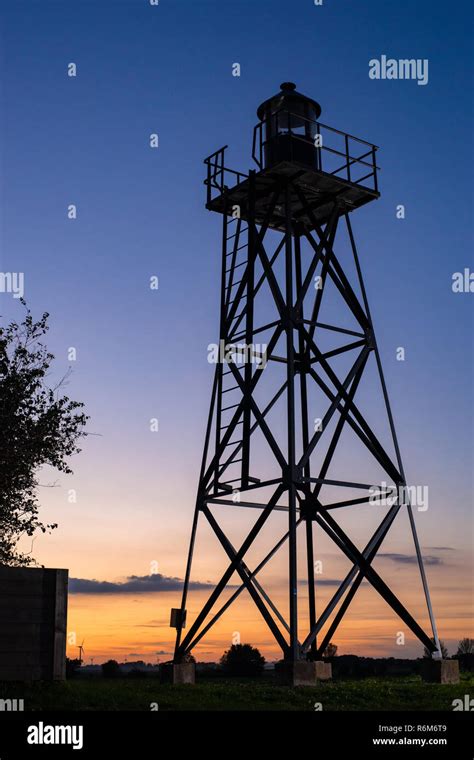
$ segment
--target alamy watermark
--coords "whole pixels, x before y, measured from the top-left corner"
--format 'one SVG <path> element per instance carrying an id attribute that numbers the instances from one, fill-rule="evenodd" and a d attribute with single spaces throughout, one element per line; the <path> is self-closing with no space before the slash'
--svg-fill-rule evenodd
<path id="1" fill-rule="evenodd" d="M 14 298 L 19 299 L 24 297 L 24 273 L 20 272 L 0 272 L 0 293 L 12 293 Z"/>
<path id="2" fill-rule="evenodd" d="M 24 699 L 0 699 L 0 712 L 9 711 L 17 712 L 18 711 L 24 711 Z"/>
<path id="3" fill-rule="evenodd" d="M 458 698 L 453 700 L 452 703 L 453 711 L 474 711 L 474 698 L 471 698 L 469 694 L 465 694 L 463 699 Z"/>
<path id="4" fill-rule="evenodd" d="M 474 273 L 470 269 L 466 267 L 462 272 L 457 272 L 453 273 L 452 278 L 452 291 L 455 293 L 474 293 Z"/>
<path id="5" fill-rule="evenodd" d="M 429 80 L 429 64 L 428 59 L 397 59 L 389 58 L 385 55 L 381 55 L 379 59 L 371 59 L 369 62 L 369 78 L 380 80 L 416 80 L 418 85 L 427 85 Z"/>
<path id="6" fill-rule="evenodd" d="M 388 484 L 382 480 L 381 484 L 372 486 L 369 490 L 369 503 L 381 506 L 386 506 L 390 507 L 397 503 L 401 505 L 406 505 L 410 504 L 420 512 L 428 511 L 429 489 L 427 485 L 401 485 L 397 486 Z"/>
<path id="7" fill-rule="evenodd" d="M 219 344 L 208 344 L 208 363 L 214 364 L 219 363 L 225 363 L 244 364 L 249 363 L 257 365 L 257 369 L 264 369 L 267 364 L 267 344 L 261 344 L 231 343 L 226 343 L 225 340 L 220 340 Z"/>
<path id="8" fill-rule="evenodd" d="M 65 745 L 63 744 L 72 745 L 72 750 L 80 750 L 83 746 L 83 725 L 51 725 L 45 724 L 42 720 L 36 725 L 32 725 L 28 726 L 27 740 L 28 744 L 35 745 Z"/>

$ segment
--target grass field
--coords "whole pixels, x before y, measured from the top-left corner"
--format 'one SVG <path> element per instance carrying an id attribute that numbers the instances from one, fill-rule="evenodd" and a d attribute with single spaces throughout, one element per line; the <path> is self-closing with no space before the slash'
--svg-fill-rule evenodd
<path id="1" fill-rule="evenodd" d="M 190 710 L 272 710 L 315 711 L 315 703 L 320 703 L 324 711 L 421 710 L 453 711 L 452 701 L 468 694 L 474 695 L 474 675 L 463 674 L 459 685 L 424 684 L 419 676 L 391 678 L 368 678 L 361 680 L 338 680 L 331 683 L 322 683 L 316 687 L 288 688 L 274 685 L 272 678 L 268 676 L 258 679 L 202 679 L 194 686 L 175 686 L 160 683 L 154 678 L 121 678 L 117 679 L 79 678 L 60 683 L 0 683 L 0 699 L 24 699 L 24 711 L 41 710 L 101 710 L 114 711 L 125 710 L 144 711 L 151 710 L 154 702 L 161 711 Z"/>

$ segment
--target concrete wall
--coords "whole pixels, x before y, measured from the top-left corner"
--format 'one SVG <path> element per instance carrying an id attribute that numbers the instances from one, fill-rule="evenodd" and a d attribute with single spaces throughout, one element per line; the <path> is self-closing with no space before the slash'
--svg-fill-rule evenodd
<path id="1" fill-rule="evenodd" d="M 29 568 L 13 568 L 0 565 L 0 680 L 61 680 L 65 678 L 68 570 Z"/>

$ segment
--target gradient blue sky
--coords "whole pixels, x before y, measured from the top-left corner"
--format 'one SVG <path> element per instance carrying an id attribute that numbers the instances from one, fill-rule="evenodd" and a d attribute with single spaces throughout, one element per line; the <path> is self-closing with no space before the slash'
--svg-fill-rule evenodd
<path id="1" fill-rule="evenodd" d="M 217 338 L 220 222 L 204 209 L 203 157 L 229 143 L 229 165 L 246 172 L 251 166 L 251 139 L 257 105 L 288 79 L 322 104 L 322 121 L 379 145 L 381 199 L 352 215 L 409 482 L 429 483 L 431 507 L 419 526 L 424 546 L 449 546 L 465 558 L 472 542 L 472 294 L 453 294 L 451 274 L 472 266 L 472 116 L 469 96 L 472 46 L 468 21 L 470 4 L 422 0 L 393 2 L 327 0 L 318 8 L 311 0 L 269 1 L 160 0 L 158 8 L 143 0 L 30 2 L 4 3 L 1 13 L 1 270 L 25 272 L 25 296 L 33 313 L 51 312 L 49 346 L 57 358 L 57 375 L 68 369 L 67 348 L 74 345 L 78 353 L 67 392 L 85 401 L 94 433 L 73 465 L 75 476 L 43 496 L 46 512 L 62 524 L 54 536 L 38 539 L 35 549 L 41 562 L 69 567 L 72 576 L 108 580 L 149 572 L 149 562 L 157 558 L 163 574 L 182 576 L 212 375 L 205 348 Z M 422 87 L 411 81 L 374 81 L 368 78 L 368 61 L 383 54 L 394 58 L 429 58 L 429 85 Z M 0 296 L 2 318 L 19 317 L 22 309 L 7 293 Z M 66 504 L 65 489 L 78 488 L 78 504 Z M 151 132 L 159 133 L 160 149 L 151 150 L 147 141 Z M 77 204 L 78 220 L 69 221 L 65 212 L 69 203 Z M 78 65 L 78 77 L 69 79 L 65 70 L 71 60 Z M 148 432 L 149 417 L 159 417 L 160 433 Z M 159 275 L 159 292 L 149 291 L 149 276 Z M 395 206 L 406 205 L 406 220 L 396 220 Z M 396 346 L 406 348 L 406 362 L 396 362 Z M 232 63 L 241 63 L 241 78 L 232 77 Z M 464 559 L 453 574 L 463 574 Z"/>

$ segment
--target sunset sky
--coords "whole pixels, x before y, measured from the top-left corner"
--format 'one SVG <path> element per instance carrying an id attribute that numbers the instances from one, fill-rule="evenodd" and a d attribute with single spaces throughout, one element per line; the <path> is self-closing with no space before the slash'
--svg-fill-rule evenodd
<path id="1" fill-rule="evenodd" d="M 470 51 L 469 32 L 461 20 L 467 4 L 424 0 L 394 2 L 327 0 L 319 7 L 310 0 L 162 0 L 154 7 L 146 0 L 22 0 L 1 11 L 1 98 L 0 270 L 25 273 L 25 298 L 34 315 L 51 313 L 47 345 L 56 357 L 51 384 L 72 368 L 66 393 L 84 402 L 91 419 L 82 453 L 72 460 L 73 475 L 42 472 L 40 494 L 44 522 L 58 521 L 59 529 L 34 541 L 33 554 L 42 565 L 69 568 L 68 656 L 77 655 L 72 640 L 85 641 L 86 660 L 168 660 L 175 635 L 169 624 L 170 607 L 179 606 L 212 379 L 206 346 L 218 338 L 221 219 L 205 210 L 203 158 L 228 143 L 230 165 L 245 172 L 251 167 L 251 143 L 256 107 L 288 80 L 322 104 L 322 121 L 379 145 L 381 199 L 354 213 L 352 219 L 396 422 L 408 482 L 429 486 L 429 509 L 415 515 L 440 636 L 453 654 L 460 638 L 472 635 L 472 498 L 473 438 L 472 293 L 452 293 L 452 275 L 472 266 L 472 141 L 465 92 Z M 371 586 L 364 583 L 334 639 L 340 654 L 418 656 L 423 648 Z M 407 516 L 401 513 L 373 565 L 427 631 L 429 627 Z M 217 660 L 237 633 L 271 660 L 281 655 L 249 597 L 244 593 L 193 653 L 198 659 Z M 200 608 L 227 565 L 222 550 L 204 522 L 198 538 L 188 610 L 189 619 Z M 429 60 L 429 82 L 370 80 L 369 60 L 383 56 Z M 316 556 L 325 567 L 317 586 L 317 603 L 320 610 L 351 566 L 328 539 L 316 532 Z M 359 547 L 374 531 L 383 516 L 364 505 L 337 517 Z M 287 611 L 286 556 L 283 551 L 260 578 L 283 612 Z M 285 531 L 284 515 L 276 514 L 246 560 L 252 567 Z M 221 517 L 237 543 L 257 517 L 250 509 Z M 24 309 L 10 293 L 0 293 L 1 322 L 21 319 Z M 406 219 L 396 219 L 396 204 L 406 205 Z M 68 204 L 77 205 L 77 220 L 67 219 Z M 159 149 L 149 147 L 149 134 L 159 134 Z M 302 587 L 301 627 L 308 622 Z M 66 75 L 69 62 L 77 63 L 77 77 Z M 405 646 L 395 644 L 399 631 L 407 633 Z M 405 347 L 405 362 L 396 361 L 396 349 Z M 231 76 L 234 62 L 241 64 L 241 77 Z M 158 275 L 159 290 L 150 290 L 149 280 Z M 151 418 L 159 419 L 159 432 L 150 432 Z M 77 361 L 67 359 L 70 347 L 76 348 Z M 448 59 L 444 45 L 458 53 Z"/>

